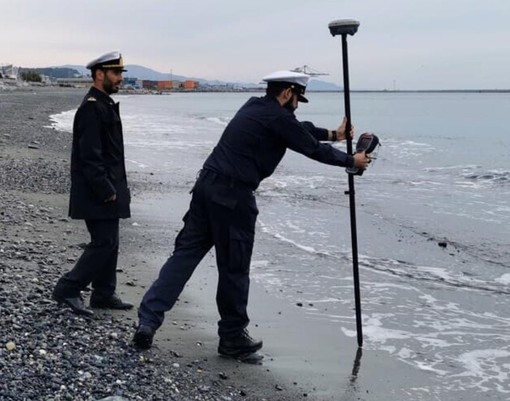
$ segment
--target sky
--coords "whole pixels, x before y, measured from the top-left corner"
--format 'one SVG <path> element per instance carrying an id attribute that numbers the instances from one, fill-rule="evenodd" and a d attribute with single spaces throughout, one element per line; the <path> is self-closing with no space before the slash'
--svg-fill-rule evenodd
<path id="1" fill-rule="evenodd" d="M 208 0 L 0 0 L 0 63 L 26 67 L 45 67 L 69 64 L 84 65 L 99 55 L 112 50 L 121 50 L 126 64 L 139 64 L 161 72 L 213 80 L 259 83 L 262 77 L 273 71 L 308 65 L 315 70 L 329 74 L 319 79 L 342 85 L 342 59 L 341 38 L 329 35 L 328 23 L 340 19 L 354 19 L 361 22 L 357 34 L 348 38 L 349 75 L 351 89 L 510 89 L 510 0 Z"/>

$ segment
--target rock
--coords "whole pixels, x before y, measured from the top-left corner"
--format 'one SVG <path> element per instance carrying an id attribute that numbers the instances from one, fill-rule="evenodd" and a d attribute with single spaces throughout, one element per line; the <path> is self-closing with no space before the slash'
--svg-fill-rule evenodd
<path id="1" fill-rule="evenodd" d="M 5 346 L 8 351 L 11 351 L 15 349 L 16 348 L 16 344 L 14 342 L 10 341 L 5 345 Z"/>

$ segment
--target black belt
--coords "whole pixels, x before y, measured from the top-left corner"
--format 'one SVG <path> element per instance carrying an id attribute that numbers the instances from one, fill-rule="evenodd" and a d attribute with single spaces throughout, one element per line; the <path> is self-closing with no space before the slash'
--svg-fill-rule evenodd
<path id="1" fill-rule="evenodd" d="M 217 172 L 209 169 L 202 169 L 199 173 L 198 178 L 199 180 L 203 179 L 212 182 L 216 182 L 222 184 L 227 185 L 232 188 L 249 189 L 247 190 L 253 191 L 256 189 L 252 186 L 242 181 L 235 179 L 231 177 Z"/>

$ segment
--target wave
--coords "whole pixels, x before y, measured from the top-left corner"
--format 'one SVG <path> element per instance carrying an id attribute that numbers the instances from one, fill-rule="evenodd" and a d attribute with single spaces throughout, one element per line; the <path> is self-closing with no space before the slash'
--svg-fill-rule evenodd
<path id="1" fill-rule="evenodd" d="M 499 169 L 497 170 L 491 170 L 471 173 L 464 175 L 465 179 L 480 183 L 485 183 L 493 185 L 510 185 L 510 171 L 507 171 Z"/>
<path id="2" fill-rule="evenodd" d="M 510 184 L 510 171 L 502 169 L 484 169 L 478 165 L 452 165 L 454 166 L 438 167 L 434 167 L 426 168 L 425 171 L 432 173 L 449 173 L 462 179 L 464 184 L 469 183 L 472 187 L 487 186 L 504 186 Z"/>
<path id="3" fill-rule="evenodd" d="M 221 127 L 226 127 L 231 120 L 232 119 L 231 117 L 217 116 L 209 117 L 201 116 L 196 118 L 199 120 L 203 120 L 214 123 L 215 124 L 223 126 Z"/>
<path id="4" fill-rule="evenodd" d="M 369 257 L 365 255 L 359 255 L 360 266 L 401 277 L 422 281 L 430 281 L 439 284 L 451 287 L 488 292 L 496 294 L 510 295 L 510 291 L 506 283 L 502 282 L 496 284 L 482 280 L 478 280 L 472 277 L 455 275 L 449 273 L 446 268 L 431 266 L 422 266 L 401 260 L 377 258 Z"/>
<path id="5" fill-rule="evenodd" d="M 222 126 L 225 127 L 227 126 L 231 119 L 230 117 L 207 117 L 206 120 Z"/>
<path id="6" fill-rule="evenodd" d="M 49 118 L 52 123 L 44 128 L 50 128 L 59 131 L 67 132 L 72 133 L 72 128 L 74 116 L 76 112 L 76 108 L 71 110 L 65 111 L 57 114 L 51 115 L 50 114 Z"/>
<path id="7" fill-rule="evenodd" d="M 418 281 L 431 282 L 444 286 L 508 295 L 510 294 L 510 290 L 505 280 L 490 281 L 477 279 L 466 273 L 452 273 L 448 268 L 435 266 L 418 265 L 408 261 L 388 258 L 379 258 L 361 254 L 358 256 L 359 266 L 373 271 L 414 280 Z M 273 232 L 270 227 L 259 221 L 261 231 L 269 235 L 278 240 L 309 254 L 324 258 L 331 258 L 345 262 L 352 262 L 352 257 L 349 251 L 345 252 L 337 251 L 327 251 L 308 245 L 304 245 L 297 241 L 289 238 L 278 232 Z"/>

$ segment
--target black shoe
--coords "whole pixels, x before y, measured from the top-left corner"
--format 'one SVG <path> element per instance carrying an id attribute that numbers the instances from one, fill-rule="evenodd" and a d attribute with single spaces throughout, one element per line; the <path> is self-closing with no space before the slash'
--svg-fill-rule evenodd
<path id="1" fill-rule="evenodd" d="M 75 314 L 86 316 L 93 316 L 94 312 L 85 306 L 82 299 L 79 295 L 77 296 L 66 297 L 61 295 L 54 289 L 52 296 L 54 300 L 58 302 L 59 305 L 64 304 L 70 307 Z"/>
<path id="2" fill-rule="evenodd" d="M 152 346 L 153 340 L 154 335 L 156 330 L 149 326 L 143 325 L 139 325 L 135 333 L 133 338 L 133 342 L 138 349 L 144 350 L 148 349 Z"/>
<path id="3" fill-rule="evenodd" d="M 243 330 L 240 334 L 234 337 L 230 338 L 220 338 L 218 349 L 218 353 L 222 355 L 232 357 L 236 357 L 252 353 L 254 353 L 262 348 L 263 344 L 262 340 L 255 340 L 249 335 L 247 330 Z"/>
<path id="4" fill-rule="evenodd" d="M 129 310 L 133 308 L 132 304 L 124 302 L 115 294 L 109 297 L 104 297 L 96 295 L 93 293 L 90 299 L 90 307 L 98 309 L 106 309 L 125 310 Z"/>

